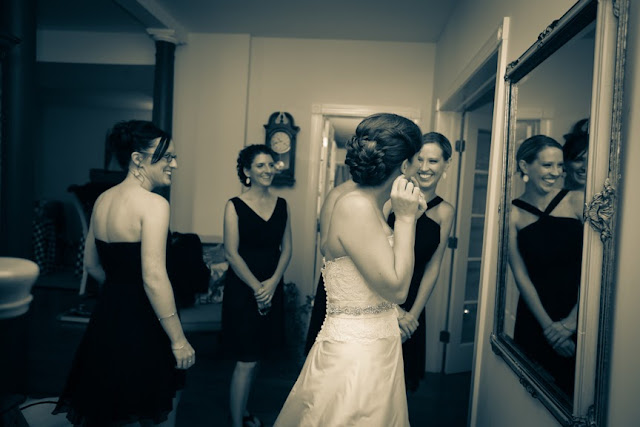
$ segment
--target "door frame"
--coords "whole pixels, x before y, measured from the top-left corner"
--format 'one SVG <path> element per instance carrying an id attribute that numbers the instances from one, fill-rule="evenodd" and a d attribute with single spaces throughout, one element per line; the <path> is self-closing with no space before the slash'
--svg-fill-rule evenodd
<path id="1" fill-rule="evenodd" d="M 394 113 L 409 118 L 420 126 L 421 114 L 420 109 L 407 107 L 392 106 L 359 105 L 337 104 L 329 104 L 313 103 L 311 109 L 310 149 L 309 170 L 309 178 L 306 193 L 306 206 L 313 206 L 307 219 L 306 229 L 314 232 L 309 234 L 312 238 L 309 253 L 307 259 L 307 265 L 315 265 L 316 249 L 318 244 L 317 239 L 317 224 L 318 218 L 316 213 L 317 195 L 319 180 L 320 167 L 322 167 L 323 134 L 325 118 L 340 117 L 359 117 L 363 118 L 376 113 L 385 112 Z M 317 284 L 318 271 L 322 266 L 317 266 L 310 270 L 308 280 L 313 285 L 309 295 L 315 294 L 315 288 Z"/>
<path id="2" fill-rule="evenodd" d="M 445 97 L 437 100 L 434 127 L 437 131 L 446 135 L 458 135 L 462 126 L 462 113 L 474 99 L 462 96 L 462 92 L 467 84 L 490 58 L 497 54 L 497 67 L 495 79 L 494 104 L 492 130 L 490 170 L 500 170 L 504 146 L 505 118 L 505 90 L 504 75 L 508 64 L 507 60 L 510 17 L 504 17 L 496 29 L 460 74 Z M 493 324 L 494 301 L 492 297 L 496 290 L 482 284 L 495 283 L 497 261 L 498 235 L 497 222 L 489 219 L 498 217 L 498 202 L 500 190 L 499 174 L 490 174 L 488 183 L 486 212 L 482 256 L 483 260 L 480 276 L 480 283 L 471 379 L 468 425 L 474 425 L 477 418 L 478 389 L 480 382 L 479 377 L 482 364 L 481 356 L 486 353 L 483 348 L 490 345 L 489 337 Z M 451 267 L 451 256 L 444 258 L 442 272 Z"/>

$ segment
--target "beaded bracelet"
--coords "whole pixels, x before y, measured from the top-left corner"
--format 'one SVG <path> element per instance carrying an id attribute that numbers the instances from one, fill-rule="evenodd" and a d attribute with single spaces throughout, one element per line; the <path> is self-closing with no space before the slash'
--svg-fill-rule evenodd
<path id="1" fill-rule="evenodd" d="M 172 350 L 180 350 L 184 348 L 186 344 L 186 343 L 181 346 L 179 347 L 173 347 L 172 345 Z"/>
<path id="2" fill-rule="evenodd" d="M 163 321 L 161 320 L 167 319 L 176 315 L 178 313 L 174 312 L 168 315 L 169 316 L 159 317 L 158 319 L 159 321 Z"/>

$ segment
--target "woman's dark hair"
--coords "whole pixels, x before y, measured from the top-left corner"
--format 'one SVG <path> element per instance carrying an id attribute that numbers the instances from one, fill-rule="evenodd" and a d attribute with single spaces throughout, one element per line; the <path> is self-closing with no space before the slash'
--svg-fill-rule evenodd
<path id="1" fill-rule="evenodd" d="M 108 132 L 106 138 L 106 144 L 110 152 L 114 153 L 118 162 L 123 169 L 128 169 L 129 164 L 132 152 L 147 152 L 153 145 L 153 141 L 158 138 L 160 139 L 151 159 L 151 163 L 156 163 L 164 156 L 171 141 L 171 135 L 160 129 L 152 122 L 140 120 L 131 120 L 116 123 Z"/>
<path id="2" fill-rule="evenodd" d="M 447 161 L 450 159 L 452 152 L 452 146 L 449 140 L 443 135 L 437 132 L 430 132 L 423 135 L 422 140 L 422 145 L 429 143 L 435 143 L 439 145 L 442 150 L 444 160 Z"/>
<path id="3" fill-rule="evenodd" d="M 572 161 L 586 153 L 588 149 L 589 137 L 588 131 L 589 119 L 582 119 L 575 124 L 571 133 L 564 135 L 565 143 L 562 149 L 565 162 Z"/>
<path id="4" fill-rule="evenodd" d="M 562 146 L 553 138 L 543 135 L 535 135 L 524 140 L 518 149 L 516 155 L 516 161 L 517 169 L 522 175 L 523 173 L 519 165 L 520 160 L 524 160 L 527 164 L 533 162 L 537 156 L 539 152 L 548 147 L 555 147 L 562 151 Z"/>
<path id="5" fill-rule="evenodd" d="M 250 187 L 251 183 L 247 184 L 246 181 L 247 177 L 243 169 L 250 169 L 255 158 L 260 154 L 265 154 L 271 156 L 275 160 L 277 156 L 275 152 L 269 147 L 263 144 L 254 144 L 244 147 L 239 153 L 237 160 L 237 173 L 241 183 L 246 187 Z"/>
<path id="6" fill-rule="evenodd" d="M 379 113 L 367 117 L 358 125 L 355 135 L 346 144 L 347 151 L 345 163 L 349 168 L 354 182 L 366 186 L 375 186 L 384 182 L 401 164 L 404 160 L 408 159 L 418 152 L 422 145 L 422 135 L 419 127 L 409 119 L 395 114 L 385 113 Z"/>

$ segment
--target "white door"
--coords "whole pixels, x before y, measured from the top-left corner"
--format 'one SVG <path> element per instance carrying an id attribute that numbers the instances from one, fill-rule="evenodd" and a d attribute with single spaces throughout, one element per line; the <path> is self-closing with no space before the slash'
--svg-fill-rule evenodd
<path id="1" fill-rule="evenodd" d="M 319 279 L 323 261 L 320 249 L 319 217 L 321 209 L 327 194 L 334 187 L 335 177 L 335 156 L 336 152 L 335 131 L 329 119 L 324 118 L 324 123 L 322 135 L 322 144 L 320 157 L 318 187 L 317 186 L 316 209 L 316 253 L 314 269 L 314 292 Z"/>
<path id="2" fill-rule="evenodd" d="M 493 104 L 490 104 L 477 111 L 466 112 L 464 123 L 464 141 L 461 152 L 455 153 L 460 155 L 458 205 L 456 211 L 454 242 L 455 249 L 450 286 L 450 300 L 447 324 L 449 342 L 446 348 L 444 373 L 453 373 L 471 371 L 472 365 L 479 288 L 488 178 Z"/>

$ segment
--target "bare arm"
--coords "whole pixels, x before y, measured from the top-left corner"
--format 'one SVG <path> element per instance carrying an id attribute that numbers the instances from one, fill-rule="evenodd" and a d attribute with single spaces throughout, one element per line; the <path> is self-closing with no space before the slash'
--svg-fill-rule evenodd
<path id="1" fill-rule="evenodd" d="M 260 281 L 255 277 L 243 259 L 238 252 L 239 244 L 239 238 L 238 217 L 233 202 L 229 200 L 225 208 L 224 223 L 224 237 L 223 237 L 225 256 L 230 266 L 239 278 L 256 292 L 260 289 L 261 285 Z"/>
<path id="2" fill-rule="evenodd" d="M 336 201 L 344 194 L 354 189 L 357 185 L 351 180 L 349 180 L 332 189 L 327 195 L 324 201 L 321 209 L 319 218 L 320 224 L 320 251 L 323 256 L 325 255 L 325 243 L 331 218 Z"/>
<path id="3" fill-rule="evenodd" d="M 441 213 L 442 221 L 440 225 L 440 243 L 426 267 L 419 287 L 416 299 L 409 312 L 417 319 L 424 308 L 435 286 L 439 273 L 444 253 L 446 249 L 449 235 L 451 230 L 453 220 L 454 210 L 452 206 L 445 202 L 441 206 L 439 210 Z"/>
<path id="4" fill-rule="evenodd" d="M 260 284 L 260 288 L 255 293 L 256 300 L 260 303 L 266 304 L 270 303 L 277 286 L 281 279 L 290 261 L 292 252 L 292 242 L 290 222 L 290 214 L 288 204 L 287 207 L 287 220 L 281 243 L 281 253 L 275 271 L 271 277 Z"/>
<path id="5" fill-rule="evenodd" d="M 519 215 L 517 209 L 512 209 L 509 227 L 509 264 L 513 273 L 516 284 L 521 296 L 540 325 L 543 330 L 552 324 L 553 321 L 544 308 L 540 300 L 534 285 L 531 280 L 527 272 L 526 267 L 517 246 L 517 228 L 516 226 Z"/>
<path id="6" fill-rule="evenodd" d="M 394 246 L 390 245 L 386 232 L 381 223 L 381 214 L 366 197 L 354 192 L 344 195 L 336 204 L 333 217 L 331 234 L 336 236 L 345 253 L 350 257 L 370 287 L 389 302 L 402 303 L 406 298 L 414 264 L 414 246 L 416 218 L 415 213 L 418 208 L 419 190 L 412 185 L 405 187 L 407 179 L 399 178 L 393 184 L 391 196 L 396 214 L 394 233 Z"/>
<path id="7" fill-rule="evenodd" d="M 290 212 L 288 204 L 287 206 L 287 219 L 282 239 L 281 246 L 281 254 L 279 259 L 278 264 L 272 278 L 276 283 L 280 281 L 290 261 L 292 253 L 292 236 L 290 222 Z"/>
<path id="8" fill-rule="evenodd" d="M 169 204 L 163 197 L 150 193 L 146 202 L 151 206 L 145 209 L 142 219 L 141 245 L 142 265 L 142 273 L 145 292 L 161 324 L 168 336 L 174 349 L 181 348 L 188 345 L 179 319 L 176 313 L 176 307 L 173 292 L 166 268 L 166 247 L 169 224 Z"/>
<path id="9" fill-rule="evenodd" d="M 84 268 L 90 276 L 97 280 L 99 284 L 103 284 L 106 278 L 105 273 L 100 261 L 97 251 L 93 229 L 93 215 L 92 217 L 85 241 L 84 254 Z"/>

